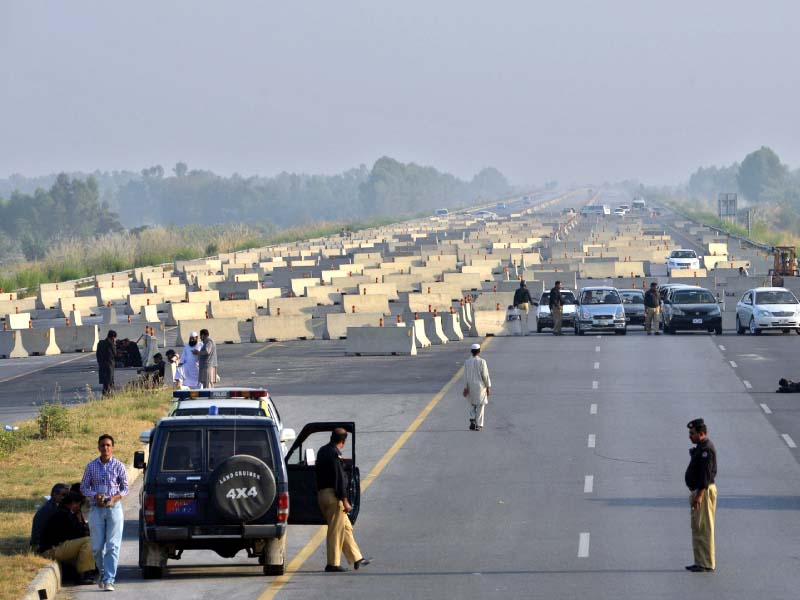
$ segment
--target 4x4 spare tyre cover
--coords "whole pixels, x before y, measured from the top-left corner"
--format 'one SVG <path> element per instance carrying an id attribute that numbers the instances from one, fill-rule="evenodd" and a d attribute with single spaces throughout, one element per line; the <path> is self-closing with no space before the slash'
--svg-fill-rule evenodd
<path id="1" fill-rule="evenodd" d="M 232 521 L 241 522 L 248 522 L 259 518 L 269 509 L 274 500 L 276 492 L 275 478 L 270 468 L 260 459 L 247 455 L 238 455 L 227 458 L 215 469 L 209 482 L 212 502 L 220 515 Z"/>

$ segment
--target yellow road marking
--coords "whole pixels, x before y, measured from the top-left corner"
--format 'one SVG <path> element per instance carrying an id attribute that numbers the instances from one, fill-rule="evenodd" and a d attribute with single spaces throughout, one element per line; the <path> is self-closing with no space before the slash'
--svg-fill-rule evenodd
<path id="1" fill-rule="evenodd" d="M 403 446 L 424 421 L 454 384 L 463 376 L 463 367 L 461 367 L 420 412 L 404 432 L 386 452 L 362 482 L 361 488 L 362 492 L 366 490 L 382 472 L 390 461 Z M 316 530 L 311 538 L 287 565 L 284 575 L 276 577 L 267 587 L 258 598 L 258 600 L 272 600 L 300 568 L 325 539 L 327 526 L 323 525 Z M 487 337 L 482 344 L 482 349 L 486 348 L 494 337 Z"/>
<path id="2" fill-rule="evenodd" d="M 71 357 L 61 361 L 47 365 L 28 371 L 0 380 L 0 383 L 4 383 L 16 379 L 45 370 L 49 368 L 65 364 L 91 355 L 93 353 L 79 353 L 77 356 Z"/>
<path id="3" fill-rule="evenodd" d="M 270 348 L 280 344 L 279 342 L 273 342 L 267 344 L 260 348 L 246 355 L 246 357 L 252 357 Z"/>

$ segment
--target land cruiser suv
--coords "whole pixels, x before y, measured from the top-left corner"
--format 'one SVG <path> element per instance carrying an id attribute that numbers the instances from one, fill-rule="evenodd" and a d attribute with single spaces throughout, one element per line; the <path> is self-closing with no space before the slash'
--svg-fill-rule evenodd
<path id="1" fill-rule="evenodd" d="M 213 550 L 222 557 L 229 558 L 244 550 L 261 564 L 265 575 L 279 575 L 284 573 L 287 524 L 325 524 L 318 506 L 313 451 L 302 450 L 312 436 L 318 447 L 326 443 L 332 430 L 339 426 L 348 431 L 348 445 L 343 452 L 345 469 L 350 475 L 349 499 L 353 509 L 349 516 L 354 523 L 360 506 L 360 476 L 355 460 L 355 424 L 351 422 L 332 422 L 312 423 L 305 426 L 283 459 L 278 426 L 272 418 L 259 416 L 218 415 L 212 406 L 208 415 L 165 417 L 158 422 L 149 437 L 149 459 L 146 464 L 144 451 L 135 452 L 134 466 L 145 470 L 140 499 L 139 532 L 139 564 L 144 578 L 160 578 L 168 560 L 179 560 L 185 550 Z"/>

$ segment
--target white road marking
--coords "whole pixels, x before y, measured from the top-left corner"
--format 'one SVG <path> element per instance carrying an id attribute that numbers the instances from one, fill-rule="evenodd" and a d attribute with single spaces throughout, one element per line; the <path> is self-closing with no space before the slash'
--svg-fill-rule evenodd
<path id="1" fill-rule="evenodd" d="M 595 448 L 596 444 L 596 435 L 594 434 L 589 434 L 588 439 L 588 447 L 591 448 Z"/>
<path id="2" fill-rule="evenodd" d="M 595 352 L 600 352 L 600 347 L 599 345 L 595 347 Z"/>
<path id="3" fill-rule="evenodd" d="M 752 389 L 752 386 L 750 382 L 746 380 L 743 380 L 743 382 L 744 386 L 748 389 Z"/>
<path id="4" fill-rule="evenodd" d="M 597 335 L 596 337 L 597 339 L 601 339 L 601 335 Z"/>
<path id="5" fill-rule="evenodd" d="M 599 382 L 597 381 L 593 381 L 592 384 L 592 388 L 596 390 L 599 386 Z"/>
<path id="6" fill-rule="evenodd" d="M 600 363 L 598 362 L 594 362 L 594 368 L 595 370 L 599 370 Z"/>
<path id="7" fill-rule="evenodd" d="M 590 532 L 581 532 L 579 539 L 578 558 L 585 558 L 589 556 L 590 536 Z"/>
<path id="8" fill-rule="evenodd" d="M 598 408 L 596 403 L 592 403 L 590 406 L 590 414 L 597 414 Z"/>
<path id="9" fill-rule="evenodd" d="M 768 405 L 764 403 L 761 403 L 760 406 L 765 413 L 768 414 L 772 414 L 772 412 Z"/>
<path id="10" fill-rule="evenodd" d="M 738 365 L 737 364 L 735 361 L 729 361 L 731 367 L 736 368 L 737 368 Z"/>
<path id="11" fill-rule="evenodd" d="M 720 344 L 719 346 L 718 344 L 718 346 L 721 351 L 725 351 L 726 350 L 725 346 Z"/>
<path id="12" fill-rule="evenodd" d="M 585 478 L 584 489 L 584 493 L 592 493 L 593 491 L 593 476 L 588 474 Z"/>
<path id="13" fill-rule="evenodd" d="M 792 438 L 787 434 L 782 434 L 782 436 L 789 448 L 797 448 L 796 444 Z"/>

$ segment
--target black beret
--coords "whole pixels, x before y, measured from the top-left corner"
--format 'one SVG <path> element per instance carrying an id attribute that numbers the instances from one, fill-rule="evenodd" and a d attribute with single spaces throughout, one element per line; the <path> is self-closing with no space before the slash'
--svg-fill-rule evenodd
<path id="1" fill-rule="evenodd" d="M 697 429 L 704 425 L 705 425 L 704 420 L 703 418 L 699 418 L 691 421 L 687 424 L 687 428 L 692 429 Z"/>

